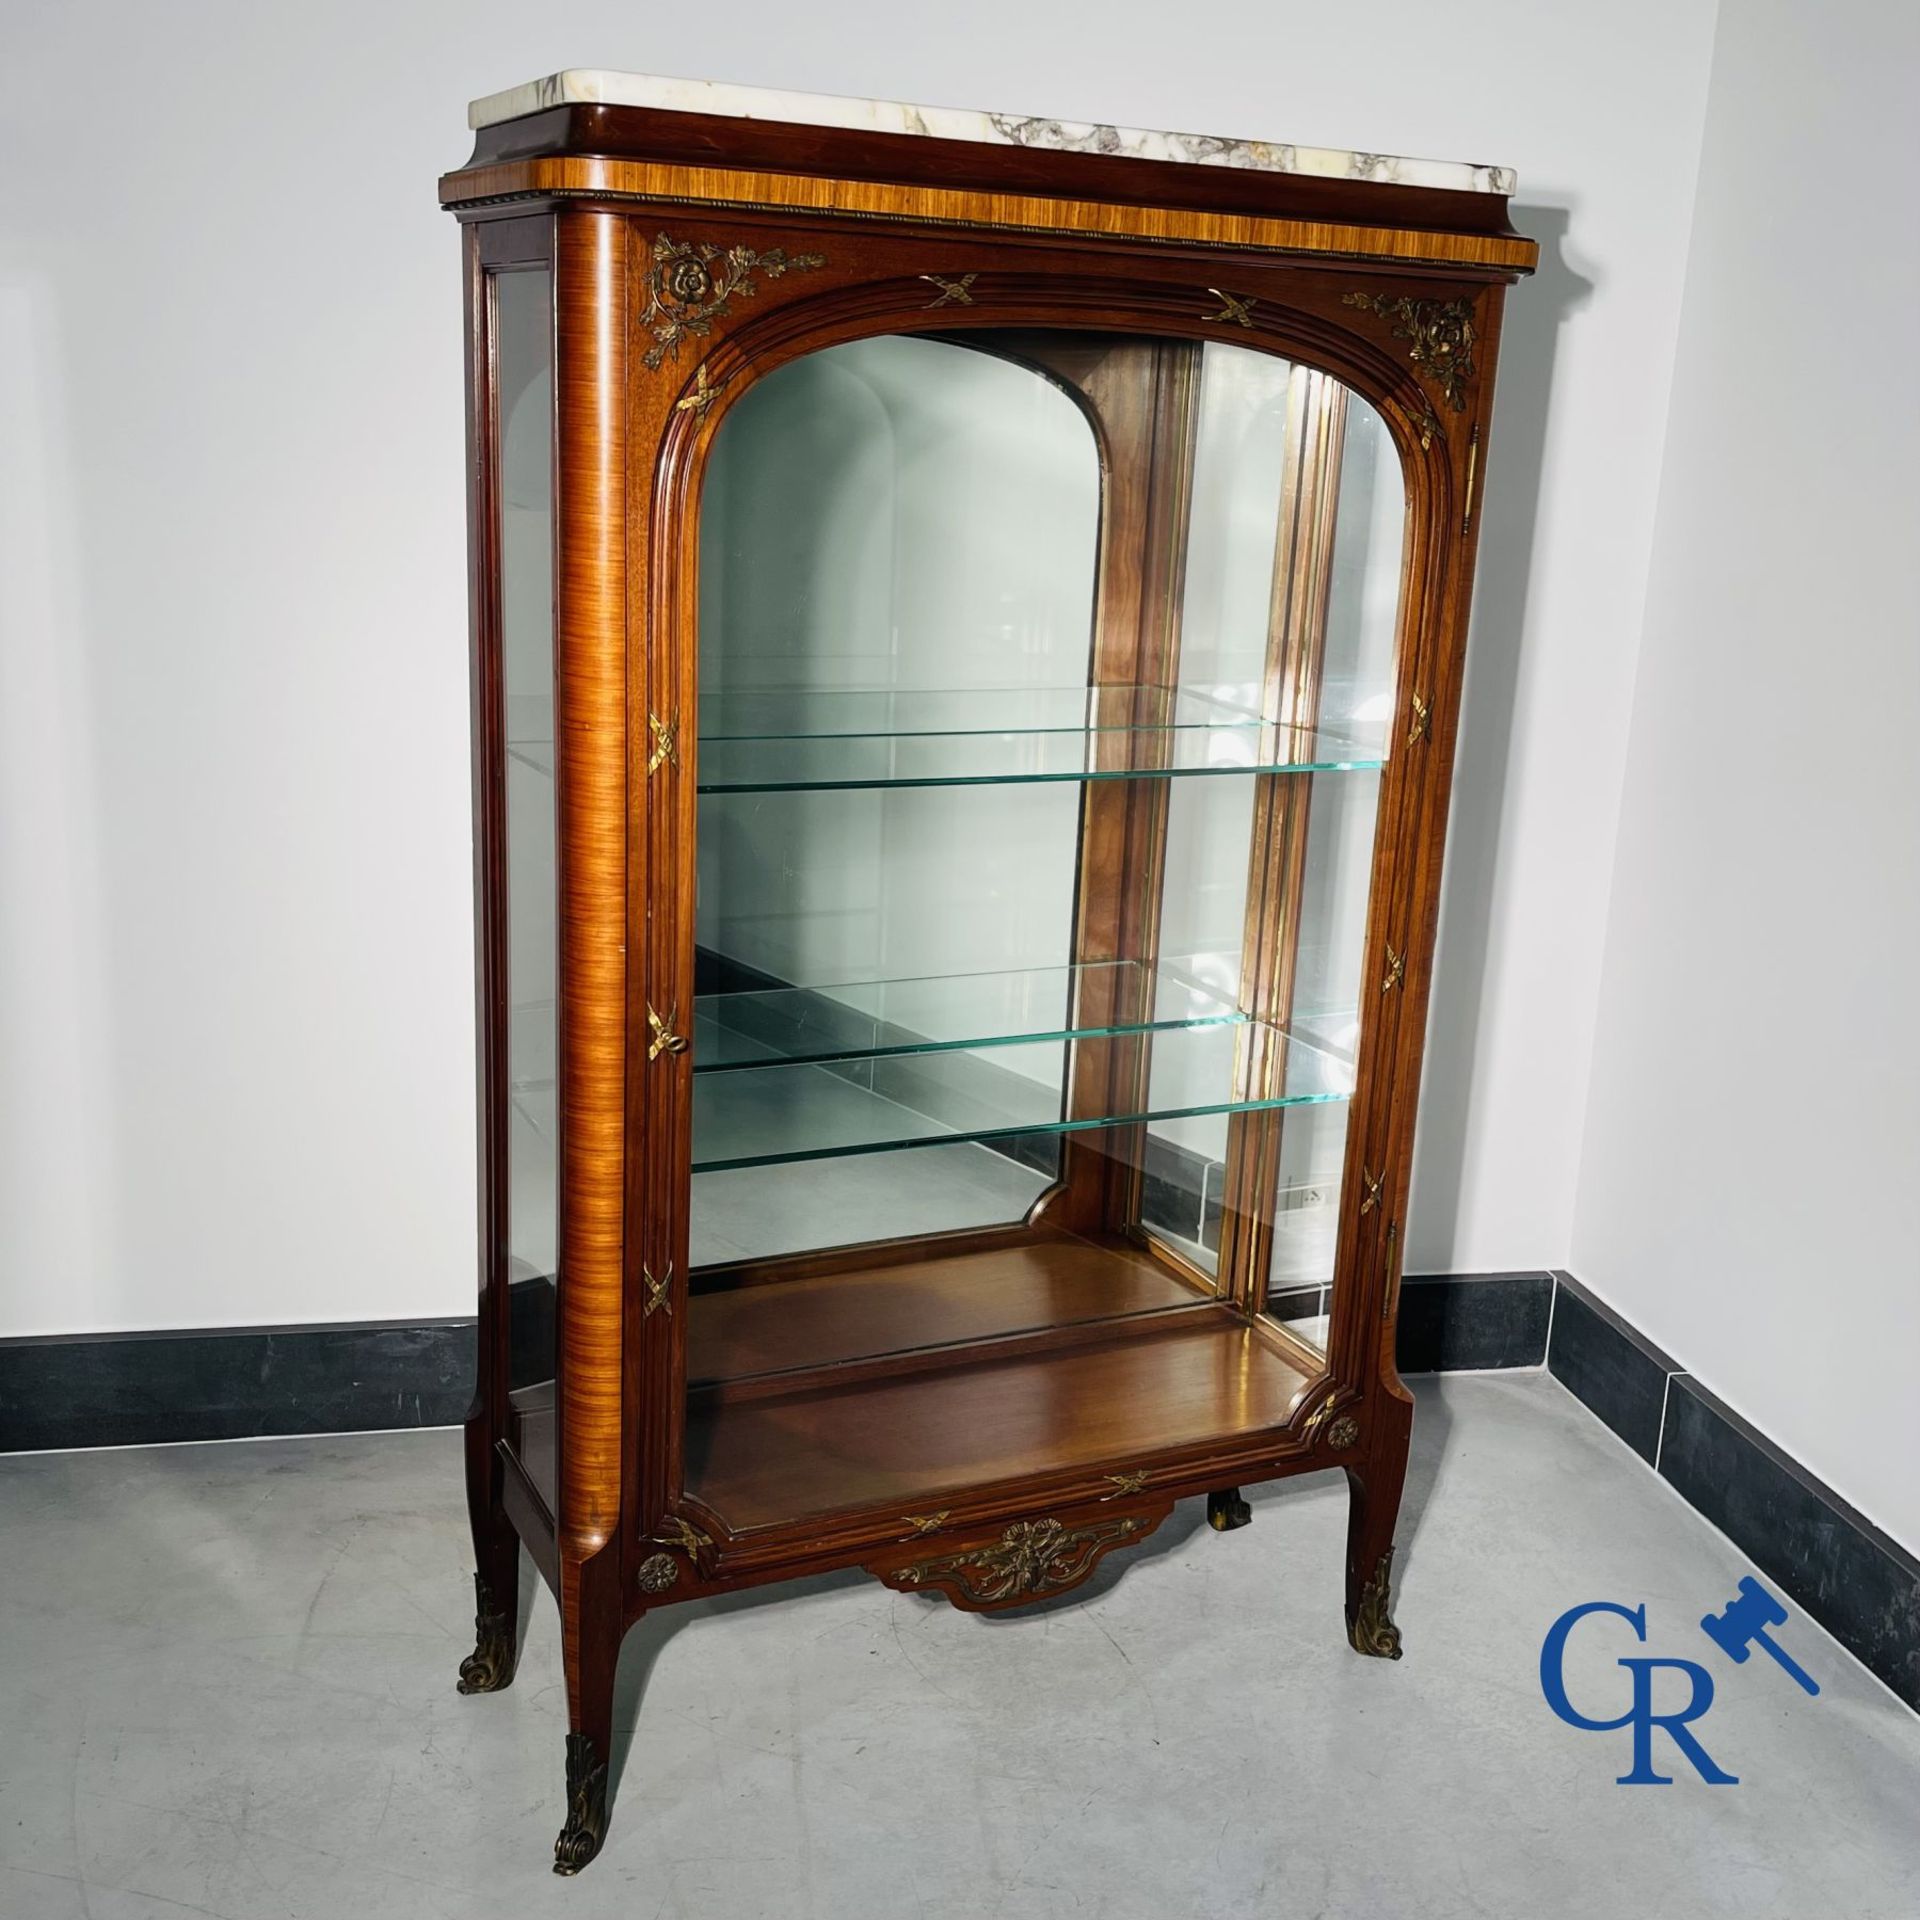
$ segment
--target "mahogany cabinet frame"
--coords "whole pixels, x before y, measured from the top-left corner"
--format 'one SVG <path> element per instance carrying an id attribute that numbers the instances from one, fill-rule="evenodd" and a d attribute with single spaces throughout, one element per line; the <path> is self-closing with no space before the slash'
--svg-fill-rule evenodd
<path id="1" fill-rule="evenodd" d="M 1393 1357 L 1399 1269 L 1475 548 L 1504 294 L 1536 254 L 1509 226 L 1503 196 L 612 108 L 563 107 L 483 131 L 472 162 L 440 183 L 465 238 L 482 1240 L 478 1391 L 465 1433 L 479 1613 L 462 1691 L 503 1688 L 514 1672 L 522 1543 L 559 1599 L 568 1708 L 568 1811 L 555 1868 L 575 1872 L 604 1840 L 614 1672 L 623 1632 L 651 1607 L 851 1564 L 969 1607 L 1011 1605 L 1075 1585 L 1110 1548 L 1138 1542 L 1185 1496 L 1207 1495 L 1216 1525 L 1239 1523 L 1241 1484 L 1339 1466 L 1351 1487 L 1345 1613 L 1358 1651 L 1398 1657 L 1387 1588 L 1412 1415 Z M 953 1490 L 926 1516 L 872 1503 L 737 1530 L 685 1491 L 692 1060 L 681 1025 L 693 1010 L 697 563 L 702 473 L 717 430 L 750 384 L 801 355 L 880 334 L 939 334 L 961 327 L 1229 342 L 1293 360 L 1303 425 L 1344 386 L 1379 411 L 1400 457 L 1406 497 L 1391 751 L 1380 778 L 1356 1084 L 1349 1115 L 1326 1364 L 1282 1420 L 1223 1440 L 1119 1447 L 1092 1465 L 1045 1465 Z M 552 274 L 554 369 L 554 586 L 560 1224 L 556 1382 L 550 1407 L 509 1393 L 505 1217 L 504 766 L 490 273 L 538 266 Z M 1165 781 L 1106 783 L 1084 806 L 1080 956 L 1150 949 L 1151 929 L 1089 876 L 1152 855 Z M 1228 1169 L 1252 1243 L 1223 1250 L 1223 1272 L 1265 1273 L 1276 1123 L 1255 1113 L 1234 1119 Z M 1306 775 L 1260 778 L 1253 890 L 1296 887 Z M 1248 955 L 1267 1013 L 1284 1016 L 1291 962 L 1282 943 Z M 1196 1307 L 1288 1352 L 1244 1282 L 1236 1298 Z M 1061 1181 L 1058 1225 L 1097 1227 L 1103 1204 L 1079 1175 Z M 1132 1071 L 1119 1041 L 1076 1054 L 1075 1073 Z M 1178 423 L 1180 368 L 1173 354 L 1148 406 Z M 1130 580 L 1111 587 L 1162 605 L 1178 582 Z M 873 1249 L 873 1262 L 931 1257 L 940 1247 L 904 1242 Z M 1146 610 L 1125 666 L 1156 669 Z M 1288 618 L 1311 643 L 1315 581 Z M 1289 666 L 1310 721 L 1312 662 Z M 1294 435 L 1297 468 L 1328 457 Z M 803 1255 L 783 1270 L 825 1272 L 831 1260 Z"/>

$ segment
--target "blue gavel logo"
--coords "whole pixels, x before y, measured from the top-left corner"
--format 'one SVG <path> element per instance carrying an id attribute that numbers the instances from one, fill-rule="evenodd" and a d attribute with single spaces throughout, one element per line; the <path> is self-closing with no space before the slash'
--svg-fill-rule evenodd
<path id="1" fill-rule="evenodd" d="M 1808 1695 L 1819 1695 L 1819 1685 L 1769 1636 L 1768 1628 L 1785 1624 L 1789 1617 L 1783 1605 L 1751 1576 L 1740 1579 L 1738 1596 L 1718 1615 L 1710 1613 L 1700 1621 L 1702 1629 L 1737 1665 L 1745 1663 L 1753 1646 L 1761 1646 Z"/>

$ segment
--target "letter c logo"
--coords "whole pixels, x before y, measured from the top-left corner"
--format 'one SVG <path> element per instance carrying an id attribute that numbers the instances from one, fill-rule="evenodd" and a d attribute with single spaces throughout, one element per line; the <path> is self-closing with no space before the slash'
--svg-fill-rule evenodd
<path id="1" fill-rule="evenodd" d="M 1616 1719 L 1603 1720 L 1586 1717 L 1574 1708 L 1567 1695 L 1564 1676 L 1565 1647 L 1573 1627 L 1588 1614 L 1609 1613 L 1628 1621 L 1634 1627 L 1637 1639 L 1644 1644 L 1646 1637 L 1646 1606 L 1631 1609 L 1613 1602 L 1600 1601 L 1581 1604 L 1562 1614 L 1551 1627 L 1542 1645 L 1540 1659 L 1540 1683 L 1548 1705 L 1564 1722 L 1587 1731 L 1610 1731 L 1620 1729 L 1637 1717 L 1634 1705 Z"/>

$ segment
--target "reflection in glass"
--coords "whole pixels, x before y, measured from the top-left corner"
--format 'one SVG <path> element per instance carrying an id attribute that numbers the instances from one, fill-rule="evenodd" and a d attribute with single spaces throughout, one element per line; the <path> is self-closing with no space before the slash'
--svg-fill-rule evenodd
<path id="1" fill-rule="evenodd" d="M 819 988 L 717 993 L 696 999 L 693 1049 L 695 1074 L 798 1061 L 844 1061 L 1127 1032 L 1243 1023 L 1249 1016 L 1206 982 L 1220 968 L 1222 956 L 1189 956 L 1150 969 L 1135 961 L 889 981 L 837 983 Z M 1096 1025 L 1077 1017 L 1077 1009 L 1097 1004 L 1109 1014 Z"/>
<path id="2" fill-rule="evenodd" d="M 1394 656 L 1405 502 L 1399 462 L 1384 422 L 1372 408 L 1348 395 L 1344 409 L 1316 721 L 1329 728 L 1386 729 L 1394 711 Z M 1345 778 L 1309 777 L 1294 783 L 1306 792 L 1306 847 L 1297 891 L 1298 936 L 1287 1019 L 1292 1031 L 1351 1063 L 1357 1056 L 1362 1015 L 1382 992 L 1381 982 L 1364 983 L 1361 976 L 1380 788 L 1377 772 Z M 1331 1308 L 1346 1126 L 1346 1107 L 1276 1117 L 1277 1145 L 1269 1283 L 1271 1310 L 1314 1343 L 1324 1343 Z"/>
<path id="3" fill-rule="evenodd" d="M 1202 355 L 1191 447 L 1191 503 L 1179 631 L 1178 686 L 1212 688 L 1219 699 L 1231 688 L 1244 708 L 1264 712 L 1291 364 L 1278 357 L 1209 344 Z M 1211 953 L 1210 987 L 1250 1007 L 1242 986 L 1255 789 L 1251 779 L 1218 783 L 1180 782 L 1170 789 L 1159 936 L 1163 947 Z M 1143 1219 L 1204 1272 L 1217 1273 L 1229 1122 L 1212 1114 L 1156 1124 L 1148 1148 L 1152 1176 L 1143 1193 Z M 1169 1063 L 1156 1052 L 1152 1066 L 1156 1091 L 1167 1098 Z"/>
<path id="4" fill-rule="evenodd" d="M 813 354 L 760 381 L 729 415 L 716 441 L 703 496 L 698 951 L 701 994 L 737 988 L 811 998 L 819 1023 L 861 1010 L 861 983 L 1047 971 L 1060 998 L 1037 1030 L 1067 1029 L 1079 807 L 1100 499 L 1097 445 L 1073 400 L 1020 365 L 940 341 L 885 337 Z M 977 1164 L 977 1180 L 920 1199 L 918 1228 L 903 1227 L 899 1194 L 842 1165 L 816 1169 L 809 1211 L 831 1208 L 842 1243 L 1022 1218 L 1058 1159 L 1045 1137 L 1026 1146 L 1016 1193 L 1006 1193 L 1007 1155 L 986 1144 L 952 1150 Z M 931 1126 L 1003 1094 L 1023 1113 L 1060 1111 L 1066 1050 L 1058 1041 L 1010 1051 L 987 1067 L 964 1054 L 922 1063 L 913 1078 L 914 1113 Z M 755 1110 L 739 1090 L 706 1101 L 706 1153 L 731 1159 L 723 1134 Z M 893 1127 L 900 1070 L 858 1095 L 881 1135 Z M 998 783 L 1012 767 L 1066 775 L 1040 793 Z M 712 1183 L 695 1181 L 694 1238 L 706 1236 Z M 910 783 L 945 776 L 974 781 L 962 795 Z M 839 1109 L 850 1116 L 856 1093 L 844 1074 Z"/>
<path id="5" fill-rule="evenodd" d="M 923 1262 L 899 1263 L 851 1249 L 825 1274 L 798 1273 L 773 1285 L 722 1286 L 694 1294 L 688 1321 L 688 1384 L 762 1377 L 845 1361 L 1112 1320 L 1189 1314 L 1206 1306 L 1190 1285 L 1137 1247 L 1040 1232 L 1013 1251 L 935 1253 Z M 845 1194 L 864 1193 L 886 1209 L 896 1235 L 946 1227 L 971 1205 L 980 1225 L 1021 1215 L 1044 1190 L 1048 1177 L 1028 1166 L 1017 1142 L 991 1156 L 972 1146 L 937 1145 L 834 1162 L 848 1184 L 822 1190 L 816 1162 L 694 1175 L 705 1197 L 695 1216 L 694 1264 L 710 1271 L 808 1247 L 837 1245 Z M 1076 1144 L 1118 1184 L 1137 1172 L 1141 1129 L 1126 1127 L 1076 1135 Z"/>

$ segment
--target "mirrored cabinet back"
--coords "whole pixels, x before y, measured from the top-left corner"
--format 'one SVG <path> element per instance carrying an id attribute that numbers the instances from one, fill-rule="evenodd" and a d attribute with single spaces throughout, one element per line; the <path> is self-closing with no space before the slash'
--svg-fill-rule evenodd
<path id="1" fill-rule="evenodd" d="M 649 1609 L 842 1566 L 977 1611 L 1061 1595 L 1194 1497 L 1222 1531 L 1246 1524 L 1248 1483 L 1341 1468 L 1351 1492 L 1345 1623 L 1358 1653 L 1398 1658 L 1389 1580 L 1412 1408 L 1394 1365 L 1396 1296 L 1459 688 L 1503 296 L 1536 253 L 1509 225 L 1503 170 L 570 72 L 476 103 L 474 156 L 440 185 L 465 247 L 482 1200 L 478 1391 L 466 1434 L 479 1615 L 462 1691 L 500 1690 L 515 1670 L 521 1545 L 559 1599 L 570 1732 L 557 1871 L 577 1872 L 605 1840 L 615 1664 L 624 1631 Z"/>

